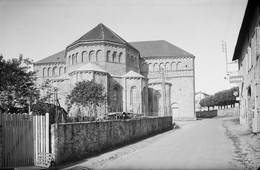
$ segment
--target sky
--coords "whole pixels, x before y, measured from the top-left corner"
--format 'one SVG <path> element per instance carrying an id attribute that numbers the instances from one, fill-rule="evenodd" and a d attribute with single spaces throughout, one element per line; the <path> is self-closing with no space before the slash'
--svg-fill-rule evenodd
<path id="1" fill-rule="evenodd" d="M 227 59 L 229 64 L 232 60 L 233 54 L 239 32 L 248 0 L 0 0 L 0 52 L 5 59 L 17 58 L 21 53 L 25 58 L 29 58 L 36 62 L 42 59 L 60 51 L 99 24 L 102 23 L 128 42 L 138 41 L 161 40 L 165 40 L 179 47 L 195 56 L 195 92 L 201 91 L 210 94 L 236 86 L 236 84 L 229 84 L 228 79 L 225 79 L 226 73 L 226 58 L 225 54 L 222 50 L 222 41 L 226 42 L 227 46 Z"/>

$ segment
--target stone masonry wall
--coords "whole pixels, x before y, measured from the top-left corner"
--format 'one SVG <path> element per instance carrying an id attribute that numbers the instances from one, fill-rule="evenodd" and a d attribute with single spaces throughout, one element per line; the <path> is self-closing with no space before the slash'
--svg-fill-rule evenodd
<path id="1" fill-rule="evenodd" d="M 217 111 L 217 115 L 220 116 L 226 116 L 239 117 L 239 108 L 237 107 L 233 108 L 220 109 Z"/>
<path id="2" fill-rule="evenodd" d="M 54 154 L 55 162 L 59 164 L 63 162 L 68 162 L 82 159 L 94 154 L 113 148 L 116 146 L 123 145 L 130 143 L 151 135 L 156 134 L 172 129 L 172 117 L 155 117 L 138 119 L 122 120 L 113 121 L 97 122 L 88 122 L 66 123 L 57 125 L 55 124 L 51 126 L 52 153 Z"/>

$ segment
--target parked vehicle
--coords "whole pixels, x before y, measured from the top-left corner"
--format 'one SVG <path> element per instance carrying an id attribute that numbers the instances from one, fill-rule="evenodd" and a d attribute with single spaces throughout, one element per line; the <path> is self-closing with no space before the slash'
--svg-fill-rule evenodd
<path id="1" fill-rule="evenodd" d="M 108 113 L 107 116 L 108 120 L 112 120 L 123 119 L 131 119 L 133 117 L 133 113 L 125 112 L 111 112 L 113 113 Z"/>

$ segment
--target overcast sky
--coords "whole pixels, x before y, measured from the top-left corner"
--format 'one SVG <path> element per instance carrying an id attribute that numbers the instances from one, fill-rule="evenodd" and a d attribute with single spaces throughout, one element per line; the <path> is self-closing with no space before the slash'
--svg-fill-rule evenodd
<path id="1" fill-rule="evenodd" d="M 225 55 L 222 51 L 221 46 L 223 40 L 227 43 L 227 48 L 228 62 L 231 62 L 235 45 L 245 11 L 247 0 L 0 0 L 0 53 L 2 53 L 5 59 L 16 58 L 21 52 L 26 58 L 30 58 L 36 61 L 40 60 L 64 49 L 71 43 L 79 38 L 100 23 L 104 24 L 128 42 L 136 41 L 159 40 L 165 40 L 179 47 L 195 56 L 195 86 L 196 92 L 201 91 L 212 94 L 221 90 L 228 89 L 237 84 L 229 84 L 228 80 L 224 80 L 225 74 Z"/>

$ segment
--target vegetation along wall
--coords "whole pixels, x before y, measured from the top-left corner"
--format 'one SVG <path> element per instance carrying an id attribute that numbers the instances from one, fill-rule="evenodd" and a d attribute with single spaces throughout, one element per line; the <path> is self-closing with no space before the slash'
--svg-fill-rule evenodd
<path id="1" fill-rule="evenodd" d="M 138 119 L 122 120 L 113 121 L 95 122 L 84 122 L 55 124 L 51 126 L 52 150 L 56 163 L 59 164 L 63 162 L 67 162 L 82 159 L 94 154 L 99 153 L 105 150 L 108 150 L 116 146 L 123 145 L 132 142 L 136 141 L 145 137 L 172 129 L 172 117 L 171 116 L 167 117 L 154 117 Z"/>

